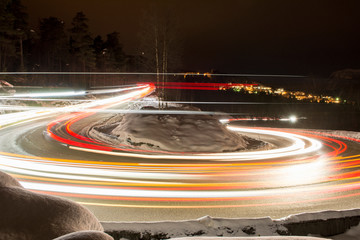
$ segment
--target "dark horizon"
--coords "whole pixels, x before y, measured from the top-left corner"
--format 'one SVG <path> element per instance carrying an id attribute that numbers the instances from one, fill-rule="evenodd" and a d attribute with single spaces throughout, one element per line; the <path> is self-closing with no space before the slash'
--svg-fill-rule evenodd
<path id="1" fill-rule="evenodd" d="M 211 2 L 202 0 L 184 1 L 172 0 L 171 5 L 175 13 L 173 18 L 177 18 L 179 38 L 183 49 L 182 64 L 181 69 L 202 72 L 213 70 L 229 73 L 284 74 L 320 75 L 326 77 L 335 71 L 347 68 L 360 68 L 360 36 L 357 32 L 360 19 L 358 12 L 360 5 L 359 1 L 350 0 L 346 1 L 327 1 L 323 0 L 315 1 L 282 1 L 248 0 L 240 1 L 232 0 L 222 1 L 216 0 Z M 105 1 L 95 1 L 79 0 L 75 1 L 61 0 L 46 1 L 42 0 L 21 0 L 28 10 L 30 26 L 35 28 L 41 18 L 53 16 L 64 20 L 67 29 L 76 12 L 83 11 L 89 20 L 89 25 L 93 36 L 102 35 L 116 31 L 120 33 L 120 39 L 127 54 L 136 55 L 140 54 L 139 50 L 141 21 L 148 2 L 144 0 L 126 1 L 109 0 Z M 156 1 L 161 6 L 170 1 Z"/>

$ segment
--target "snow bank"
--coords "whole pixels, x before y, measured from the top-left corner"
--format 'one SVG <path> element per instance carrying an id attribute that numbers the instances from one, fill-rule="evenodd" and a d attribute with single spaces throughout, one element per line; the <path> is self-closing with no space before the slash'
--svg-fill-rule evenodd
<path id="1" fill-rule="evenodd" d="M 350 228 L 358 225 L 360 221 L 360 209 L 340 211 L 329 211 L 299 214 L 276 220 L 269 218 L 245 219 L 235 219 L 213 218 L 207 216 L 196 220 L 182 221 L 154 222 L 143 222 L 139 223 L 133 222 L 102 222 L 105 232 L 113 236 L 115 240 L 124 239 L 160 239 L 192 237 L 188 239 L 207 239 L 211 237 L 258 237 L 265 236 L 269 237 L 273 236 L 275 238 L 263 238 L 266 239 L 283 239 L 278 236 L 287 236 L 285 239 L 315 239 L 308 237 L 289 238 L 289 236 L 317 236 L 328 237 L 344 233 Z M 360 239 L 360 231 L 356 229 L 349 233 L 355 235 Z"/>
<path id="2" fill-rule="evenodd" d="M 72 201 L 48 195 L 31 192 L 25 189 L 12 177 L 0 171 L 0 239 L 6 239 L 27 240 L 31 239 L 42 240 L 48 240 L 73 232 L 84 230 L 92 230 L 103 231 L 103 227 L 92 213 L 84 207 Z"/>
<path id="3" fill-rule="evenodd" d="M 274 220 L 281 222 L 285 224 L 304 222 L 315 220 L 327 220 L 331 219 L 342 218 L 355 217 L 360 216 L 360 209 L 350 209 L 352 210 L 347 210 L 337 211 L 333 210 L 317 212 L 309 213 L 303 213 L 287 216 L 289 217 L 282 218 L 278 220 Z"/>
<path id="4" fill-rule="evenodd" d="M 360 209 L 352 209 L 354 210 L 332 211 L 327 211 L 311 213 L 304 213 L 290 216 L 276 221 L 280 223 L 285 227 L 294 235 L 305 235 L 310 233 L 327 237 L 328 236 L 332 236 L 344 233 L 348 229 L 359 224 L 360 220 Z M 360 234 L 358 237 L 360 238 Z"/>
<path id="5" fill-rule="evenodd" d="M 151 239 L 164 239 L 176 237 L 197 236 L 250 236 L 248 235 L 257 236 L 274 236 L 278 235 L 276 232 L 277 228 L 270 218 L 254 219 L 232 219 L 212 218 L 208 216 L 196 220 L 184 221 L 152 222 L 145 223 L 127 222 L 116 223 L 110 222 L 103 222 L 104 230 L 116 238 L 116 233 L 123 238 L 134 239 L 138 237 L 141 239 L 153 238 Z"/>
<path id="6" fill-rule="evenodd" d="M 318 134 L 323 135 L 334 137 L 339 137 L 351 140 L 356 140 L 354 141 L 360 140 L 360 132 L 351 131 L 337 130 L 310 130 Z"/>

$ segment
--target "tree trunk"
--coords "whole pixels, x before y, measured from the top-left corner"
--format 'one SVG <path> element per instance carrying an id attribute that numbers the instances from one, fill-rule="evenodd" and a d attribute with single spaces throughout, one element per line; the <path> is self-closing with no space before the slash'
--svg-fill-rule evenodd
<path id="1" fill-rule="evenodd" d="M 167 81 L 167 74 L 168 68 L 167 70 L 168 64 L 168 47 L 167 42 L 166 35 L 164 35 L 163 52 L 163 70 L 163 94 L 164 100 L 166 100 L 166 96 L 165 85 Z"/>
<path id="2" fill-rule="evenodd" d="M 23 50 L 23 40 L 21 35 L 20 40 L 20 71 L 25 71 L 24 63 Z"/>
<path id="3" fill-rule="evenodd" d="M 156 25 L 155 27 L 155 52 L 156 68 L 157 86 L 158 88 L 160 85 L 160 71 L 159 54 L 159 44 L 158 33 L 158 29 Z M 158 90 L 158 93 L 160 93 L 158 97 L 159 99 L 159 109 L 160 107 L 161 98 L 161 94 Z"/>

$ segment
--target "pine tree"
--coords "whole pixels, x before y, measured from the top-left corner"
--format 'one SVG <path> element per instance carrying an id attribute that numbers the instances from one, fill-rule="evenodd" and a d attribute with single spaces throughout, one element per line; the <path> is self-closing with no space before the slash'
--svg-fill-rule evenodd
<path id="1" fill-rule="evenodd" d="M 8 71 L 11 66 L 11 62 L 15 60 L 16 56 L 16 42 L 13 40 L 16 38 L 15 19 L 14 13 L 12 11 L 12 6 L 13 1 L 9 0 L 0 0 L 0 71 Z"/>
<path id="2" fill-rule="evenodd" d="M 68 58 L 68 46 L 67 37 L 65 31 L 64 22 L 58 18 L 52 17 L 48 17 L 50 18 L 45 18 L 40 21 L 40 38 L 39 42 L 41 55 L 41 62 L 44 70 L 49 71 L 62 71 L 65 65 Z"/>
<path id="3" fill-rule="evenodd" d="M 22 5 L 20 0 L 12 0 L 8 6 L 11 13 L 14 16 L 13 27 L 14 32 L 13 39 L 16 49 L 16 56 L 17 60 L 15 64 L 20 71 L 25 71 L 24 57 L 24 53 L 23 42 L 27 39 L 29 34 L 28 19 L 28 15 L 25 11 L 25 7 Z"/>
<path id="4" fill-rule="evenodd" d="M 93 47 L 95 55 L 95 64 L 96 68 L 98 71 L 102 71 L 104 67 L 104 48 L 104 42 L 101 36 L 99 35 L 95 37 L 93 43 Z"/>
<path id="5" fill-rule="evenodd" d="M 70 53 L 73 58 L 73 70 L 87 72 L 85 71 L 90 71 L 95 68 L 95 53 L 93 47 L 93 40 L 89 31 L 88 22 L 87 18 L 83 12 L 78 12 L 72 21 L 72 28 L 68 31 L 70 31 Z"/>
<path id="6" fill-rule="evenodd" d="M 123 51 L 122 46 L 119 41 L 119 34 L 118 32 L 114 32 L 107 35 L 107 39 L 104 45 L 105 47 L 105 53 L 107 70 L 114 71 L 121 71 L 123 68 L 125 64 L 126 58 L 125 54 Z"/>

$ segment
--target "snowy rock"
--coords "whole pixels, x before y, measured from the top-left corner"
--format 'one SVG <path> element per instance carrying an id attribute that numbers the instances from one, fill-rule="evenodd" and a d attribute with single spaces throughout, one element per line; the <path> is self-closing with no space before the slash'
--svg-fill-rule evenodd
<path id="1" fill-rule="evenodd" d="M 149 150 L 159 150 L 177 152 L 225 152 L 242 150 L 246 148 L 248 143 L 245 137 L 229 130 L 214 117 L 208 115 L 168 114 L 127 114 L 119 118 L 119 122 L 106 122 L 107 124 L 94 126 L 90 132 L 90 137 L 116 145 L 125 144 L 139 148 Z M 177 108 L 172 110 L 185 110 Z M 152 109 L 147 107 L 146 110 Z"/>
<path id="2" fill-rule="evenodd" d="M 88 210 L 84 207 L 72 201 L 52 196 L 31 192 L 25 189 L 12 177 L 4 173 L 0 173 L 0 210 L 1 214 L 0 219 L 0 239 L 33 240 L 48 240 L 73 232 L 85 230 L 92 230 L 103 231 L 103 228 L 95 216 Z"/>
<path id="3" fill-rule="evenodd" d="M 76 232 L 64 235 L 53 240 L 113 240 L 113 238 L 107 234 L 103 233 L 105 232 L 97 231 L 78 231 L 80 232 Z"/>
<path id="4" fill-rule="evenodd" d="M 22 186 L 16 179 L 9 175 L 5 173 L 0 171 L 0 188 L 5 187 L 18 187 L 22 188 Z"/>

